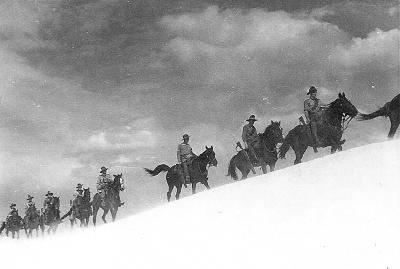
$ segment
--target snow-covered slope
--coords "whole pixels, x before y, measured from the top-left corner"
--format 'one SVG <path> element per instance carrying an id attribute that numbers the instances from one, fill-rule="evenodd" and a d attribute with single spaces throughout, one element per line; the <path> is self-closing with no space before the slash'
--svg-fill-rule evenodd
<path id="1" fill-rule="evenodd" d="M 400 141 L 396 140 L 353 149 L 264 175 L 212 189 L 125 219 L 93 229 L 80 230 L 72 233 L 64 233 L 38 240 L 8 240 L 0 237 L 1 264 L 8 263 L 8 268 L 42 268 L 48 266 L 59 268 L 272 268 L 342 269 L 349 268 L 375 269 L 400 268 Z"/>

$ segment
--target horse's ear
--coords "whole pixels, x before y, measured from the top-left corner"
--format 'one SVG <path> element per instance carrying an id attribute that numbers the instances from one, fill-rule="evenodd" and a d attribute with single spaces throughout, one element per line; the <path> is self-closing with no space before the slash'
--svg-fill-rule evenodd
<path id="1" fill-rule="evenodd" d="M 213 146 L 211 146 L 210 149 L 213 149 Z"/>
<path id="2" fill-rule="evenodd" d="M 207 145 L 206 144 L 206 149 L 209 149 Z"/>
<path id="3" fill-rule="evenodd" d="M 340 94 L 339 92 L 338 97 L 341 98 L 342 96 L 341 92 Z"/>
<path id="4" fill-rule="evenodd" d="M 279 127 L 281 123 L 281 122 L 280 120 L 278 123 Z"/>
<path id="5" fill-rule="evenodd" d="M 345 93 L 343 91 L 342 96 L 345 97 Z"/>

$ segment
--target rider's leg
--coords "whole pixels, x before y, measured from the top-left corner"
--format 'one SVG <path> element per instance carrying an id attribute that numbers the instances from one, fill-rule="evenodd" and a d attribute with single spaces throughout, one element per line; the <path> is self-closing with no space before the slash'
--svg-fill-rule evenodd
<path id="1" fill-rule="evenodd" d="M 186 182 L 190 182 L 189 172 L 188 169 L 188 165 L 187 161 L 183 161 L 185 162 L 182 162 L 183 171 L 184 177 L 184 179 L 183 179 L 185 187 L 187 187 L 186 184 Z"/>
<path id="2" fill-rule="evenodd" d="M 252 144 L 250 143 L 248 143 L 248 148 L 250 153 L 254 159 L 255 160 L 258 162 L 258 158 L 256 154 L 255 150 Z M 250 159 L 252 159 L 251 157 Z"/>
<path id="3" fill-rule="evenodd" d="M 318 136 L 317 129 L 317 122 L 315 121 L 311 121 L 310 123 L 312 132 L 314 139 L 314 141 L 316 146 L 320 146 L 322 144 Z"/>

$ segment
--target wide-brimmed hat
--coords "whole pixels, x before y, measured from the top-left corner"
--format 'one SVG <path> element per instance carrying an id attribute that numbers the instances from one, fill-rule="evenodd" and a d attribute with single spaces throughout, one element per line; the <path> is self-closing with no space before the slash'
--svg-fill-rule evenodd
<path id="1" fill-rule="evenodd" d="M 107 171 L 109 169 L 103 166 L 102 168 L 101 166 L 101 171 L 99 172 Z"/>
<path id="2" fill-rule="evenodd" d="M 47 196 L 53 195 L 53 193 L 49 191 L 44 195 Z"/>
<path id="3" fill-rule="evenodd" d="M 251 115 L 246 121 L 250 122 L 251 121 L 257 121 L 256 117 L 254 116 L 256 115 Z"/>
<path id="4" fill-rule="evenodd" d="M 308 95 L 313 94 L 311 93 L 316 93 L 317 91 L 317 89 L 313 86 L 311 86 L 307 94 Z"/>
<path id="5" fill-rule="evenodd" d="M 188 134 L 184 134 L 183 137 L 183 139 L 181 140 L 189 139 L 189 135 Z"/>
<path id="6" fill-rule="evenodd" d="M 84 186 L 80 183 L 78 183 L 76 187 L 77 188 L 82 188 Z"/>
<path id="7" fill-rule="evenodd" d="M 28 195 L 27 200 L 32 200 L 34 197 L 30 195 Z"/>
<path id="8" fill-rule="evenodd" d="M 12 208 L 16 206 L 15 202 L 14 204 L 13 202 L 10 206 L 10 208 Z"/>

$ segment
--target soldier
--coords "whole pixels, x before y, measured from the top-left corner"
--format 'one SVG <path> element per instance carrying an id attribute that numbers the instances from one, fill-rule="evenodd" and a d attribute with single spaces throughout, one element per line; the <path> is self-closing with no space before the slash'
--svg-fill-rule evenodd
<path id="1" fill-rule="evenodd" d="M 83 185 L 80 183 L 78 183 L 76 187 L 76 190 L 73 195 L 74 199 L 78 198 L 79 197 L 83 198 Z"/>
<path id="2" fill-rule="evenodd" d="M 184 133 L 183 138 L 183 142 L 178 145 L 177 150 L 177 156 L 178 162 L 182 165 L 184 174 L 184 178 L 182 178 L 183 183 L 186 189 L 186 186 L 187 188 L 186 182 L 190 182 L 189 167 L 191 160 L 195 155 L 192 150 L 191 146 L 188 144 L 189 140 L 189 135 Z"/>
<path id="3" fill-rule="evenodd" d="M 317 97 L 317 89 L 313 86 L 311 86 L 307 94 L 311 96 L 305 100 L 304 103 L 304 111 L 306 119 L 307 124 L 310 124 L 311 128 L 312 135 L 314 139 L 315 145 L 313 146 L 322 146 L 322 144 L 318 136 L 317 132 L 317 128 L 320 123 L 321 123 L 322 117 L 322 112 L 321 108 L 327 107 L 327 105 L 321 102 Z"/>
<path id="4" fill-rule="evenodd" d="M 14 203 L 13 202 L 10 206 L 11 211 L 9 213 L 6 219 L 6 221 L 7 221 L 11 220 L 9 219 L 15 216 L 18 216 L 18 210 L 16 208 L 16 204 Z"/>
<path id="5" fill-rule="evenodd" d="M 33 211 L 34 212 L 36 213 L 36 206 L 34 202 L 33 203 L 32 199 L 35 198 L 30 195 L 28 195 L 27 200 L 28 201 L 26 205 L 25 206 L 25 215 L 29 215 L 29 213 Z"/>
<path id="6" fill-rule="evenodd" d="M 258 136 L 257 131 L 254 125 L 255 121 L 257 121 L 255 115 L 251 115 L 246 121 L 248 121 L 248 125 L 247 123 L 243 128 L 242 135 L 242 139 L 246 148 L 248 148 L 250 153 L 254 158 L 258 163 L 258 158 L 254 149 L 254 143 L 256 142 L 257 136 Z"/>
<path id="7" fill-rule="evenodd" d="M 49 191 L 45 194 L 46 197 L 43 204 L 43 208 L 46 210 L 48 208 L 52 205 L 53 205 L 53 193 Z"/>
<path id="8" fill-rule="evenodd" d="M 104 167 L 101 167 L 100 175 L 98 176 L 97 185 L 96 183 L 97 190 L 102 200 L 102 205 L 105 206 L 105 197 L 107 189 L 109 184 L 113 182 L 111 178 L 110 174 L 107 173 L 108 168 Z"/>

